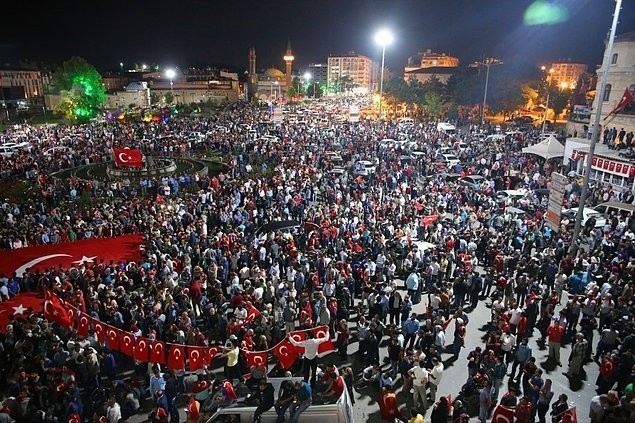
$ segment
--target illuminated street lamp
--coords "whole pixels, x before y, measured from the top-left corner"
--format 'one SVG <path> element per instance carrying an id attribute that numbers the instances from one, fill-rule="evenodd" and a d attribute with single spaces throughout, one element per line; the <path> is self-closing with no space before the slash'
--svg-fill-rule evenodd
<path id="1" fill-rule="evenodd" d="M 170 90 L 172 94 L 173 92 L 173 79 L 175 76 L 175 71 L 172 69 L 167 69 L 165 73 L 166 77 L 170 79 Z"/>
<path id="2" fill-rule="evenodd" d="M 385 50 L 387 45 L 392 43 L 393 39 L 392 33 L 385 29 L 380 31 L 376 34 L 375 39 L 376 43 L 382 47 L 382 56 L 380 78 L 380 86 L 379 105 L 378 116 L 381 121 L 382 115 L 382 110 L 383 88 L 384 71 L 385 55 Z"/>
<path id="3" fill-rule="evenodd" d="M 492 58 L 488 58 L 481 62 L 476 62 L 479 66 L 481 65 L 486 67 L 486 77 L 484 91 L 484 96 L 482 108 L 482 115 L 481 124 L 484 125 L 485 121 L 485 110 L 486 106 L 487 96 L 489 77 L 490 66 L 503 64 L 503 62 L 497 59 Z"/>
<path id="4" fill-rule="evenodd" d="M 307 83 L 309 83 L 310 82 L 312 78 L 312 74 L 308 71 L 304 73 L 304 78 Z M 313 87 L 313 97 L 315 97 L 315 87 Z"/>
<path id="5" fill-rule="evenodd" d="M 548 83 L 551 79 L 551 74 L 555 71 L 553 70 L 555 69 L 551 68 L 549 70 L 549 74 L 546 79 L 547 85 L 547 96 L 546 100 L 544 117 L 541 130 L 541 134 L 544 134 L 546 124 L 549 105 L 550 97 L 549 85 Z M 545 66 L 541 66 L 541 70 L 544 71 L 546 70 Z M 554 118 L 554 124 L 555 122 L 555 116 Z"/>

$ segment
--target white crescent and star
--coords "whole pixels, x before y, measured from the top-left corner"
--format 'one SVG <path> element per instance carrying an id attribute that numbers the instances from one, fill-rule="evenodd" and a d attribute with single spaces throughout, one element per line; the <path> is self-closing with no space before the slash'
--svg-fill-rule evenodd
<path id="1" fill-rule="evenodd" d="M 131 157 L 130 156 L 128 153 L 123 152 L 118 154 L 118 158 L 122 163 L 126 163 L 130 162 Z M 126 159 L 123 158 L 126 157 Z"/>
<path id="2" fill-rule="evenodd" d="M 80 319 L 80 326 L 84 326 L 84 325 L 88 326 L 88 321 L 87 317 L 83 316 Z"/>
<path id="3" fill-rule="evenodd" d="M 98 256 L 96 256 L 88 257 L 84 255 L 83 254 L 82 259 L 74 261 L 71 263 L 76 264 L 93 263 L 95 258 Z"/>
<path id="4" fill-rule="evenodd" d="M 181 353 L 180 349 L 176 348 L 174 351 L 174 356 L 176 359 L 180 359 L 181 355 Z"/>
<path id="5" fill-rule="evenodd" d="M 198 350 L 191 350 L 190 353 L 190 359 L 194 361 L 198 361 L 200 357 L 200 354 Z"/>
<path id="6" fill-rule="evenodd" d="M 24 304 L 21 304 L 17 307 L 12 307 L 14 310 L 13 315 L 23 315 L 25 311 L 29 310 L 22 305 Z"/>
<path id="7" fill-rule="evenodd" d="M 51 305 L 53 303 L 49 300 L 46 300 L 44 303 L 43 310 L 45 314 L 50 314 L 48 315 L 54 314 L 54 312 L 47 309 L 47 307 Z"/>
<path id="8" fill-rule="evenodd" d="M 130 345 L 132 341 L 132 339 L 128 334 L 124 334 L 122 339 L 124 344 L 126 345 Z"/>
<path id="9" fill-rule="evenodd" d="M 138 343 L 139 350 L 143 352 L 144 351 L 145 351 L 146 346 L 146 342 L 144 340 L 140 340 Z"/>
<path id="10" fill-rule="evenodd" d="M 286 345 L 281 345 L 278 350 L 280 355 L 286 356 L 288 355 L 286 351 L 288 349 Z"/>
<path id="11" fill-rule="evenodd" d="M 263 359 L 261 355 L 255 355 L 253 359 L 254 363 L 258 365 L 262 364 L 263 363 Z"/>
<path id="12" fill-rule="evenodd" d="M 50 255 L 42 256 L 32 260 L 28 262 L 17 268 L 15 272 L 18 276 L 22 277 L 26 271 L 26 269 L 31 268 L 41 262 L 57 257 L 73 257 L 68 254 L 52 254 Z"/>

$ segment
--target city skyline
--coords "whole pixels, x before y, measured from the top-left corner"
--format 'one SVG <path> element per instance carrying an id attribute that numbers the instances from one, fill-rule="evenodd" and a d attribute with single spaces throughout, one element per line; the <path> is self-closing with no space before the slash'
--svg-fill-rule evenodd
<path id="1" fill-rule="evenodd" d="M 116 1 L 108 3 L 84 3 L 81 8 L 45 3 L 29 10 L 28 3 L 16 4 L 24 10 L 15 15 L 26 18 L 8 22 L 6 34 L 0 44 L 0 55 L 6 62 L 24 60 L 58 63 L 72 56 L 82 56 L 101 70 L 118 68 L 119 63 L 157 63 L 166 67 L 205 64 L 224 65 L 247 70 L 249 47 L 256 47 L 258 69 L 273 67 L 284 69 L 283 56 L 289 39 L 295 58 L 293 70 L 306 68 L 309 63 L 326 62 L 329 55 L 355 51 L 377 61 L 382 51 L 373 41 L 374 33 L 381 28 L 389 28 L 395 35 L 394 43 L 387 49 L 386 66 L 400 73 L 410 56 L 426 49 L 459 57 L 462 66 L 486 56 L 500 57 L 509 61 L 550 62 L 566 58 L 575 62 L 595 65 L 601 63 L 604 37 L 608 31 L 614 5 L 612 1 L 582 0 L 524 0 L 504 3 L 494 0 L 467 1 L 383 0 L 349 0 L 344 3 L 327 0 L 305 5 L 287 1 L 214 4 L 201 0 L 189 0 L 176 4 L 158 0 L 149 4 Z M 566 16 L 561 23 L 533 25 L 525 24 L 528 9 L 536 4 L 562 8 Z M 635 7 L 627 3 L 622 12 L 617 35 L 635 30 Z"/>

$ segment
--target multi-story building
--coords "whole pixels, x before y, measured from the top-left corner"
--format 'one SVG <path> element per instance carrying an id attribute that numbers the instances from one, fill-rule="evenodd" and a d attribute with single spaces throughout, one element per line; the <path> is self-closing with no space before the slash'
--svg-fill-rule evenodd
<path id="1" fill-rule="evenodd" d="M 403 71 L 408 72 L 423 68 L 434 68 L 438 67 L 455 68 L 459 67 L 459 59 L 456 57 L 448 55 L 444 53 L 434 53 L 430 48 L 423 52 L 420 52 L 415 56 L 408 57 L 408 64 Z"/>
<path id="2" fill-rule="evenodd" d="M 39 101 L 43 96 L 43 80 L 42 73 L 38 70 L 33 70 L 13 68 L 0 68 L 0 87 L 3 101 L 25 101 L 29 103 L 33 103 Z"/>
<path id="3" fill-rule="evenodd" d="M 343 55 L 333 55 L 328 57 L 327 68 L 327 83 L 329 90 L 340 90 L 344 91 L 351 90 L 361 92 L 368 92 L 372 91 L 374 82 L 373 78 L 374 70 L 373 61 L 369 58 L 363 55 L 353 52 Z"/>
<path id="4" fill-rule="evenodd" d="M 567 88 L 574 89 L 580 79 L 587 71 L 587 65 L 585 64 L 566 62 L 560 62 L 552 63 L 549 69 L 549 73 L 547 75 L 547 82 L 562 88 Z"/>
<path id="5" fill-rule="evenodd" d="M 591 124 L 570 121 L 566 131 L 574 137 L 567 139 L 567 146 L 565 150 L 565 165 L 569 160 L 571 168 L 582 176 L 585 170 L 589 152 L 588 141 L 591 137 L 599 103 L 602 105 L 599 140 L 592 162 L 590 179 L 594 181 L 609 184 L 617 189 L 635 189 L 635 161 L 619 154 L 623 151 L 608 148 L 604 143 L 604 130 L 615 128 L 618 134 L 622 132 L 626 134 L 625 139 L 635 131 L 635 102 L 630 103 L 614 113 L 612 113 L 623 99 L 626 89 L 635 95 L 635 69 L 633 65 L 635 61 L 635 31 L 616 36 L 611 56 L 607 68 L 601 67 L 597 70 L 598 80 L 595 97 L 592 104 L 590 120 Z M 604 72 L 608 72 L 604 95 L 600 98 L 601 89 L 600 84 Z"/>
<path id="6" fill-rule="evenodd" d="M 314 81 L 321 85 L 327 83 L 328 79 L 328 67 L 326 63 L 314 63 L 308 65 L 308 71 L 312 76 L 312 81 Z"/>
<path id="7" fill-rule="evenodd" d="M 448 79 L 455 73 L 459 65 L 459 59 L 444 53 L 434 53 L 430 48 L 423 52 L 419 52 L 416 56 L 412 56 L 408 58 L 408 62 L 404 69 L 404 78 L 405 82 L 416 81 L 424 83 L 433 78 L 438 78 L 442 83 L 447 83 Z"/>

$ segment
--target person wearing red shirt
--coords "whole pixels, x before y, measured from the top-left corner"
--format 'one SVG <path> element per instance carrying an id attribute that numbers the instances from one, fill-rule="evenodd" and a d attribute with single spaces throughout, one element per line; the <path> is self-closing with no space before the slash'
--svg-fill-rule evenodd
<path id="1" fill-rule="evenodd" d="M 559 320 L 557 317 L 554 322 L 548 327 L 547 331 L 549 346 L 548 358 L 553 360 L 560 366 L 562 365 L 560 361 L 560 352 L 562 337 L 564 336 L 565 330 L 563 326 L 559 324 Z"/>
<path id="2" fill-rule="evenodd" d="M 615 382 L 617 373 L 617 362 L 618 358 L 617 354 L 612 353 L 608 354 L 602 362 L 599 370 L 599 374 L 596 382 L 598 394 L 606 394 Z"/>
<path id="3" fill-rule="evenodd" d="M 192 309 L 196 317 L 201 314 L 202 310 L 201 306 L 202 292 L 200 282 L 201 281 L 197 279 L 192 282 L 189 288 L 189 296 L 191 300 L 192 305 Z"/>
<path id="4" fill-rule="evenodd" d="M 526 396 L 523 396 L 518 403 L 515 410 L 516 423 L 529 423 L 531 420 L 533 423 L 532 414 L 533 409 L 532 404 Z"/>
<path id="5" fill-rule="evenodd" d="M 379 400 L 380 412 L 381 418 L 386 421 L 393 422 L 397 419 L 403 421 L 401 414 L 398 408 L 398 404 L 395 391 L 390 387 L 384 387 L 381 392 Z"/>

